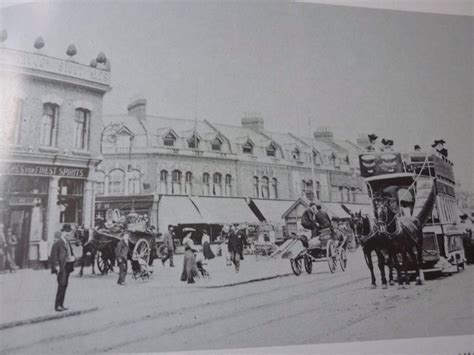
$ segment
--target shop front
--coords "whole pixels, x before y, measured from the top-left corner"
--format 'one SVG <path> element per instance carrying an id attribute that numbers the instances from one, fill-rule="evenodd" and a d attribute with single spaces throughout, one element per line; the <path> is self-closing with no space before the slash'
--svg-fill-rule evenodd
<path id="1" fill-rule="evenodd" d="M 7 232 L 10 228 L 17 241 L 13 254 L 14 261 L 20 268 L 36 267 L 43 261 L 48 259 L 49 251 L 54 240 L 54 234 L 65 223 L 78 226 L 84 224 L 84 218 L 90 211 L 91 206 L 84 206 L 85 197 L 91 200 L 90 196 L 85 196 L 92 193 L 91 188 L 85 193 L 89 168 L 54 165 L 14 162 L 2 162 L 0 176 L 0 222 L 8 239 Z"/>

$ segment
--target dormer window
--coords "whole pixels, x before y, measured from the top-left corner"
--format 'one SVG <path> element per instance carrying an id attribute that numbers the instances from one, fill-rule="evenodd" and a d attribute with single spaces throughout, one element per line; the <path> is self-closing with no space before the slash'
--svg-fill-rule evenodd
<path id="1" fill-rule="evenodd" d="M 272 144 L 270 144 L 266 149 L 266 155 L 271 157 L 275 157 L 276 155 L 276 149 L 274 145 Z"/>
<path id="2" fill-rule="evenodd" d="M 198 136 L 197 135 L 193 135 L 192 137 L 188 139 L 188 148 L 193 149 L 198 149 L 200 141 Z"/>
<path id="3" fill-rule="evenodd" d="M 292 151 L 292 155 L 293 159 L 299 161 L 300 159 L 300 151 L 297 147 Z"/>
<path id="4" fill-rule="evenodd" d="M 163 142 L 164 146 L 167 146 L 174 147 L 176 139 L 176 138 L 172 133 L 168 133 L 165 137 L 164 135 Z"/>
<path id="5" fill-rule="evenodd" d="M 243 153 L 246 154 L 252 154 L 253 152 L 253 144 L 249 141 L 247 141 L 242 147 Z"/>
<path id="6" fill-rule="evenodd" d="M 215 139 L 211 141 L 211 149 L 214 151 L 221 151 L 222 143 L 222 142 L 217 136 Z"/>

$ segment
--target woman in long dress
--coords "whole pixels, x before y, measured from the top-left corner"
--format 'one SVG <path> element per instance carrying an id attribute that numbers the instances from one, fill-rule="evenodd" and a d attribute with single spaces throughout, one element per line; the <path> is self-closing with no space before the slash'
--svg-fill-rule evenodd
<path id="1" fill-rule="evenodd" d="M 208 235 L 206 229 L 205 231 L 204 229 L 202 238 L 201 240 L 203 251 L 204 258 L 207 260 L 213 259 L 215 256 L 211 249 L 210 244 L 210 236 Z"/>
<path id="2" fill-rule="evenodd" d="M 181 281 L 187 281 L 188 284 L 195 283 L 194 278 L 198 276 L 198 270 L 196 262 L 195 252 L 196 250 L 192 241 L 190 241 L 185 244 L 184 243 L 185 249 L 183 265 L 183 270 L 181 276 Z"/>

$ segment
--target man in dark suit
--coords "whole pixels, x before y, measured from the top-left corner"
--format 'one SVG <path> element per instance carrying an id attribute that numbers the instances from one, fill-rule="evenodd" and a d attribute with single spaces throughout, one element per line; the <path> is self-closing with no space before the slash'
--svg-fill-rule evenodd
<path id="1" fill-rule="evenodd" d="M 320 203 L 316 203 L 316 207 L 317 211 L 315 215 L 315 220 L 321 229 L 330 228 L 331 228 L 332 231 L 332 225 L 331 220 L 328 214 L 324 211 L 323 211 Z"/>
<path id="2" fill-rule="evenodd" d="M 116 254 L 116 259 L 119 266 L 119 272 L 118 285 L 125 285 L 125 280 L 127 272 L 128 266 L 129 241 L 129 237 L 128 233 L 124 233 L 122 238 L 117 245 L 115 252 Z"/>
<path id="3" fill-rule="evenodd" d="M 309 207 L 303 212 L 303 214 L 301 218 L 301 223 L 302 227 L 306 229 L 311 231 L 311 238 L 313 238 L 317 236 L 319 232 L 319 228 L 317 223 L 316 222 L 315 218 L 316 212 L 316 204 L 313 202 L 311 202 Z"/>
<path id="4" fill-rule="evenodd" d="M 173 259 L 174 249 L 175 251 L 174 242 L 174 226 L 172 225 L 168 225 L 168 230 L 164 235 L 163 241 L 167 248 L 167 254 L 162 260 L 163 267 L 168 259 L 170 260 L 170 267 L 174 267 Z"/>
<path id="5" fill-rule="evenodd" d="M 67 310 L 64 306 L 64 301 L 70 273 L 73 271 L 74 261 L 74 257 L 72 249 L 67 238 L 71 232 L 71 226 L 68 224 L 64 224 L 61 230 L 61 236 L 55 242 L 52 248 L 51 255 L 52 273 L 57 275 L 58 286 L 55 301 L 55 310 L 59 312 Z M 59 273 L 57 268 L 59 265 Z"/>

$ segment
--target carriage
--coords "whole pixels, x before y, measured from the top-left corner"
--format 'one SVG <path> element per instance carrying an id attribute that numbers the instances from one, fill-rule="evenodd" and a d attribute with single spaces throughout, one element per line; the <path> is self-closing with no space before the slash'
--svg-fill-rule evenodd
<path id="1" fill-rule="evenodd" d="M 421 266 L 424 272 L 439 271 L 450 273 L 464 266 L 464 251 L 462 241 L 462 230 L 457 223 L 458 212 L 454 190 L 455 184 L 453 169 L 453 163 L 445 157 L 433 152 L 428 153 L 419 151 L 402 154 L 398 152 L 384 151 L 380 152 L 367 152 L 359 156 L 361 173 L 365 179 L 375 218 L 372 222 L 381 232 L 388 232 L 384 229 L 395 219 L 401 217 L 414 217 L 419 215 L 424 208 L 428 214 L 422 229 L 422 261 Z M 383 221 L 384 211 L 388 211 L 390 215 L 389 220 Z M 413 261 L 408 260 L 409 268 L 413 269 Z"/>
<path id="2" fill-rule="evenodd" d="M 347 267 L 347 256 L 344 248 L 338 245 L 338 241 L 333 236 L 333 234 L 339 235 L 340 231 L 334 229 L 334 232 L 328 228 L 322 230 L 319 236 L 308 240 L 304 235 L 298 236 L 294 234 L 290 238 L 294 240 L 293 244 L 299 242 L 300 240 L 302 248 L 296 255 L 294 258 L 290 258 L 290 262 L 293 273 L 298 277 L 302 272 L 302 264 L 304 264 L 305 271 L 309 274 L 311 274 L 313 269 L 313 262 L 327 262 L 330 272 L 334 273 L 339 265 L 341 271 L 345 271 Z M 291 243 L 288 248 L 292 247 Z"/>
<path id="3" fill-rule="evenodd" d="M 154 232 L 147 227 L 147 221 L 141 216 L 133 212 L 130 213 L 126 216 L 122 216 L 119 210 L 107 210 L 105 221 L 98 219 L 94 228 L 92 238 L 87 242 L 95 248 L 97 267 L 101 273 L 105 274 L 112 270 L 115 263 L 115 248 L 125 233 L 129 233 L 129 259 L 132 263 L 132 268 L 134 277 L 148 278 L 151 272 L 149 267 L 152 265 L 154 259 L 163 253 L 162 248 L 163 244 L 157 238 L 162 234 Z"/>

